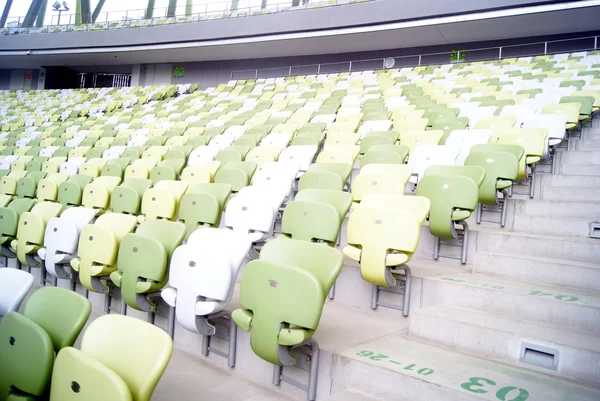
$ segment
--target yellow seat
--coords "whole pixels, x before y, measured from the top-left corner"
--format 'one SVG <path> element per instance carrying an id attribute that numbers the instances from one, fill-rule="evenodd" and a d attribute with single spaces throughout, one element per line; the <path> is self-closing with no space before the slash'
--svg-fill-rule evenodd
<path id="1" fill-rule="evenodd" d="M 360 151 L 360 146 L 356 145 L 331 145 L 326 149 L 321 152 L 317 157 L 317 163 L 341 163 L 348 164 L 353 166 L 358 155 Z"/>
<path id="2" fill-rule="evenodd" d="M 371 194 L 384 193 L 403 195 L 407 184 L 412 174 L 412 168 L 406 165 L 400 164 L 368 164 L 361 169 L 359 175 L 353 180 L 352 185 L 353 207 L 358 206 L 363 199 Z"/>
<path id="3" fill-rule="evenodd" d="M 566 130 L 570 130 L 574 129 L 578 127 L 580 111 L 580 107 L 581 107 L 579 103 L 562 103 L 560 104 L 555 104 L 545 105 L 542 110 L 542 114 L 563 114 L 567 116 L 567 122 L 565 128 Z"/>
<path id="4" fill-rule="evenodd" d="M 427 145 L 439 145 L 442 138 L 444 134 L 444 130 L 413 130 L 401 135 L 400 138 L 400 144 L 409 147 L 409 154 L 412 154 L 418 146 Z"/>
<path id="5" fill-rule="evenodd" d="M 39 181 L 37 189 L 36 196 L 38 202 L 48 201 L 55 202 L 58 197 L 58 189 L 61 183 L 65 182 L 69 179 L 69 175 L 65 173 L 50 173 L 43 179 Z"/>
<path id="6" fill-rule="evenodd" d="M 112 190 L 121 183 L 121 178 L 112 176 L 102 176 L 97 178 L 92 182 L 84 187 L 82 199 L 82 207 L 97 209 L 100 212 L 106 211 L 109 207 Z"/>
<path id="7" fill-rule="evenodd" d="M 164 180 L 156 183 L 154 187 L 146 191 L 142 199 L 141 210 L 142 215 L 138 216 L 138 221 L 141 223 L 146 220 L 166 219 L 173 221 L 176 219 L 180 201 L 182 197 L 185 193 L 188 187 L 188 182 L 182 181 Z"/>

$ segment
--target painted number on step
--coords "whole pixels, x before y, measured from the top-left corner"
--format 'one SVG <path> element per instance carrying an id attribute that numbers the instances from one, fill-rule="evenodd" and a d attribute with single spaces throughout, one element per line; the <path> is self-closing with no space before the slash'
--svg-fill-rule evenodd
<path id="1" fill-rule="evenodd" d="M 442 278 L 442 280 L 456 283 L 466 283 L 468 284 L 486 288 L 490 288 L 498 290 L 502 290 L 506 287 L 487 284 L 484 284 L 476 283 L 461 279 L 458 279 L 447 277 L 444 278 Z"/>
<path id="2" fill-rule="evenodd" d="M 552 297 L 557 300 L 568 302 L 574 302 L 579 300 L 579 298 L 574 296 L 566 295 L 555 295 L 550 293 L 546 293 L 541 291 L 532 291 L 528 294 L 531 296 L 550 297 Z"/>
<path id="3" fill-rule="evenodd" d="M 403 365 L 403 363 L 393 360 L 389 359 L 390 357 L 386 355 L 377 353 L 370 351 L 362 351 L 357 353 L 357 355 L 363 357 L 376 361 L 384 361 L 392 364 L 399 365 Z M 413 371 L 422 376 L 427 376 L 433 374 L 435 370 L 428 368 L 420 368 L 414 364 L 408 364 L 401 369 L 408 371 Z"/>
<path id="4" fill-rule="evenodd" d="M 492 380 L 486 378 L 476 377 L 471 377 L 468 382 L 461 384 L 462 388 L 467 391 L 478 394 L 484 394 L 494 390 L 496 383 Z M 529 397 L 529 392 L 524 389 L 512 386 L 507 386 L 498 390 L 495 395 L 498 400 L 503 401 L 526 401 Z"/>

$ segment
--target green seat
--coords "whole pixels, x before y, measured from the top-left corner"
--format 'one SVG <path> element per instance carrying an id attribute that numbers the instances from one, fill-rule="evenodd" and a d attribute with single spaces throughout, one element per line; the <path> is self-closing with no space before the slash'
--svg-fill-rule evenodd
<path id="1" fill-rule="evenodd" d="M 118 256 L 118 270 L 110 274 L 111 281 L 120 288 L 122 296 L 127 305 L 138 310 L 156 312 L 156 305 L 148 300 L 147 295 L 160 291 L 168 282 L 168 269 L 171 256 L 176 247 L 183 241 L 186 231 L 186 227 L 183 223 L 160 220 L 146 220 L 139 226 L 135 232 L 125 235 L 121 241 Z"/>
<path id="2" fill-rule="evenodd" d="M 350 193 L 337 190 L 321 189 L 306 189 L 297 193 L 296 198 L 286 206 L 282 217 L 281 230 L 284 235 L 293 239 L 314 242 L 322 242 L 334 247 L 337 242 L 341 225 L 352 203 L 352 197 Z"/>
<path id="3" fill-rule="evenodd" d="M 584 80 L 564 80 L 566 81 L 562 81 L 559 85 L 559 87 L 574 87 L 578 89 L 576 90 L 582 90 L 582 88 L 586 85 L 586 81 Z"/>
<path id="4" fill-rule="evenodd" d="M 215 175 L 214 180 L 215 183 L 223 183 L 231 185 L 232 192 L 237 192 L 242 188 L 249 185 L 258 165 L 255 161 L 240 161 L 238 162 L 229 162 L 221 166 Z"/>
<path id="5" fill-rule="evenodd" d="M 115 158 L 110 160 L 102 167 L 101 172 L 101 176 L 110 176 L 122 178 L 127 167 L 131 163 L 131 159 L 122 157 L 124 158 Z"/>
<path id="6" fill-rule="evenodd" d="M 591 96 L 565 96 L 560 99 L 560 103 L 579 103 L 580 105 L 579 114 L 580 112 L 580 118 L 579 116 L 580 121 L 584 121 L 589 120 L 593 112 L 593 107 L 595 100 L 595 98 Z"/>
<path id="7" fill-rule="evenodd" d="M 465 130 L 469 121 L 458 119 L 438 119 L 431 127 L 432 130 L 439 130 L 443 131 L 443 135 L 441 141 L 440 139 L 440 144 L 445 144 L 446 139 L 448 138 L 453 131 L 458 130 Z"/>
<path id="8" fill-rule="evenodd" d="M 96 209 L 101 214 L 109 208 L 111 195 L 112 191 L 121 183 L 121 177 L 102 176 L 97 178 L 92 182 L 85 186 L 82 198 L 82 206 L 88 208 Z"/>
<path id="9" fill-rule="evenodd" d="M 112 314 L 100 317 L 93 322 L 84 333 L 80 350 L 73 348 L 65 348 L 58 355 L 55 363 L 50 394 L 50 401 L 83 401 L 100 400 L 123 401 L 150 401 L 153 392 L 168 364 L 172 354 L 172 340 L 163 330 L 146 322 L 126 316 Z"/>
<path id="10" fill-rule="evenodd" d="M 270 363 L 281 366 L 294 366 L 296 357 L 290 352 L 291 347 L 304 344 L 310 340 L 317 329 L 326 297 L 338 276 L 343 265 L 343 256 L 337 249 L 319 244 L 288 239 L 272 239 L 262 248 L 259 259 L 251 261 L 243 271 L 240 284 L 240 303 L 243 309 L 236 309 L 231 316 L 239 327 L 250 333 L 250 341 L 253 351 L 261 358 Z"/>
<path id="11" fill-rule="evenodd" d="M 22 198 L 35 198 L 37 189 L 39 182 L 47 176 L 47 172 L 37 171 L 33 171 L 28 173 L 25 177 L 21 178 L 17 183 L 16 193 L 17 197 Z"/>
<path id="12" fill-rule="evenodd" d="M 468 226 L 465 221 L 470 217 L 471 213 L 477 209 L 479 188 L 478 182 L 468 176 L 478 170 L 478 178 L 481 183 L 485 174 L 483 167 L 476 168 L 474 165 L 469 167 L 455 166 L 450 167 L 461 167 L 466 171 L 463 176 L 458 169 L 453 169 L 455 174 L 444 173 L 437 175 L 437 168 L 447 166 L 434 166 L 436 169 L 428 169 L 417 187 L 416 195 L 427 197 L 431 202 L 429 221 L 429 230 L 436 238 L 436 243 L 434 247 L 434 259 L 438 259 L 442 239 L 447 240 L 460 239 L 462 248 L 461 263 L 466 264 L 467 260 L 468 238 Z M 455 224 L 463 226 L 460 231 L 456 229 Z"/>
<path id="13" fill-rule="evenodd" d="M 27 172 L 42 171 L 43 166 L 45 162 L 49 160 L 49 157 L 43 156 L 37 156 L 32 160 L 27 163 L 26 168 Z"/>
<path id="14" fill-rule="evenodd" d="M 375 163 L 392 164 L 404 164 L 408 156 L 409 148 L 404 145 L 374 145 L 369 148 L 368 152 L 364 154 L 360 161 L 361 168 L 367 165 Z"/>
<path id="15" fill-rule="evenodd" d="M 186 225 L 186 232 L 185 241 L 197 229 L 201 227 L 219 227 L 223 211 L 227 200 L 231 192 L 231 187 L 229 184 L 209 183 L 204 184 L 196 184 L 190 187 L 186 194 L 182 197 L 179 209 L 179 221 Z"/>
<path id="16" fill-rule="evenodd" d="M 104 280 L 117 269 L 116 263 L 120 240 L 127 234 L 133 232 L 137 224 L 137 217 L 118 213 L 107 213 L 100 216 L 95 223 L 84 226 L 81 232 L 78 245 L 78 256 L 70 261 L 71 266 L 79 275 L 79 280 L 84 287 L 90 291 L 108 294 L 108 287 Z"/>
<path id="17" fill-rule="evenodd" d="M 436 175 L 453 175 L 465 176 L 470 178 L 476 183 L 478 187 L 482 184 L 485 177 L 485 170 L 478 166 L 430 166 L 425 172 L 425 176 Z"/>
<path id="18" fill-rule="evenodd" d="M 362 155 L 369 151 L 372 146 L 379 145 L 392 145 L 398 140 L 399 134 L 394 131 L 373 131 L 375 132 L 370 132 L 365 135 L 360 142 L 360 150 L 359 154 Z"/>
<path id="19" fill-rule="evenodd" d="M 176 180 L 179 176 L 185 165 L 185 159 L 167 159 L 169 160 L 164 160 L 158 163 L 158 165 L 154 167 L 150 170 L 150 175 L 149 177 L 153 182 L 155 184 L 160 181 L 167 180 Z"/>
<path id="20" fill-rule="evenodd" d="M 136 215 L 140 212 L 141 201 L 145 192 L 152 186 L 152 181 L 149 179 L 135 178 L 127 179 L 119 186 L 113 189 L 110 200 L 110 209 L 112 212 L 119 213 Z"/>
<path id="21" fill-rule="evenodd" d="M 3 256 L 8 257 L 14 257 L 16 256 L 9 246 L 16 237 L 18 228 L 19 219 L 20 215 L 31 210 L 35 204 L 35 200 L 23 198 L 24 199 L 16 199 L 10 202 L 8 206 L 0 209 L 0 244 Z"/>
<path id="22" fill-rule="evenodd" d="M 28 396 L 38 397 L 43 396 L 49 388 L 55 353 L 66 347 L 73 345 L 87 320 L 91 311 L 91 304 L 85 297 L 72 291 L 54 287 L 44 287 L 34 292 L 26 302 L 22 314 L 11 312 L 4 317 L 0 325 L 0 400 L 14 399 L 19 400 L 33 399 Z M 17 392 L 10 395 L 11 389 Z"/>
<path id="23" fill-rule="evenodd" d="M 17 232 L 16 239 L 12 241 L 12 248 L 17 251 L 17 256 L 20 262 L 25 265 L 31 267 L 41 267 L 41 262 L 35 259 L 38 250 L 43 247 L 46 225 L 51 218 L 59 216 L 63 208 L 62 204 L 51 202 L 40 202 L 29 211 L 24 212 L 20 215 Z"/>
<path id="24" fill-rule="evenodd" d="M 517 178 L 519 167 L 519 158 L 513 153 L 509 153 L 503 150 L 509 150 L 511 146 L 516 150 L 521 149 L 521 157 L 523 157 L 523 148 L 515 145 L 495 145 L 498 151 L 489 151 L 493 148 L 487 148 L 481 145 L 475 145 L 472 149 L 470 154 L 465 161 L 465 166 L 479 166 L 484 168 L 486 173 L 485 178 L 479 189 L 479 208 L 477 216 L 477 224 L 481 222 L 482 204 L 489 205 L 494 205 L 501 204 L 502 208 L 501 222 L 501 226 L 504 227 L 506 218 L 508 194 L 507 190 Z M 503 194 L 502 200 L 498 196 L 498 191 Z"/>
<path id="25" fill-rule="evenodd" d="M 70 176 L 68 180 L 60 184 L 58 190 L 58 202 L 64 205 L 65 207 L 70 206 L 80 206 L 82 201 L 83 191 L 86 185 L 92 181 L 92 177 L 87 175 L 79 174 Z"/>

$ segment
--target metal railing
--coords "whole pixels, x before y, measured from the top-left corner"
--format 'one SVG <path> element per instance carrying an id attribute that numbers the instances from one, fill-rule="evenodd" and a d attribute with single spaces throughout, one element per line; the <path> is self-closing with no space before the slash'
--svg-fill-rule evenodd
<path id="1" fill-rule="evenodd" d="M 567 39 L 482 48 L 467 49 L 458 51 L 454 50 L 444 52 L 395 56 L 371 59 L 344 61 L 329 63 L 321 63 L 232 71 L 229 79 L 233 80 L 272 78 L 287 76 L 329 74 L 347 72 L 358 72 L 362 71 L 444 64 L 496 60 L 508 58 L 558 54 L 563 53 L 598 50 L 600 45 L 600 36 L 587 36 Z M 394 60 L 393 66 L 390 60 Z"/>
<path id="2" fill-rule="evenodd" d="M 218 19 L 223 19 L 284 12 L 354 4 L 378 0 L 321 0 L 299 1 L 297 6 L 292 6 L 293 0 L 269 0 L 266 7 L 262 7 L 262 2 L 255 6 L 249 4 L 258 2 L 252 0 L 228 1 L 221 1 L 218 0 L 192 5 L 191 10 L 184 6 L 178 6 L 169 14 L 169 8 L 156 8 L 153 12 L 153 18 L 146 19 L 147 9 L 141 9 L 105 12 L 99 14 L 94 22 L 86 23 L 77 23 L 81 18 L 80 14 L 57 12 L 51 18 L 51 24 L 40 27 L 20 27 L 25 17 L 9 17 L 5 28 L 0 28 L 0 35 L 31 34 L 80 31 L 92 31 L 186 23 Z M 90 14 L 88 20 L 92 19 Z"/>

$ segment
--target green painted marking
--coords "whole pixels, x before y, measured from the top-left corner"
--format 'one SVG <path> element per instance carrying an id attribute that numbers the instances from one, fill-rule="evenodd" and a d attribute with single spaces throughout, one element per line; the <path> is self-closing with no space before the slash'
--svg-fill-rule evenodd
<path id="1" fill-rule="evenodd" d="M 370 351 L 362 351 L 356 354 L 359 356 L 365 357 L 373 355 L 374 353 Z"/>
<path id="2" fill-rule="evenodd" d="M 388 361 L 394 364 L 401 365 L 403 365 L 401 363 L 396 361 L 390 360 Z"/>
<path id="3" fill-rule="evenodd" d="M 470 392 L 480 394 L 488 393 L 489 391 L 482 388 L 487 384 L 494 386 L 497 384 L 495 382 L 487 378 L 471 377 L 468 382 L 461 384 L 462 388 Z"/>
<path id="4" fill-rule="evenodd" d="M 579 300 L 579 298 L 574 296 L 564 295 L 559 295 L 554 297 L 556 298 L 555 299 L 567 302 L 574 302 Z"/>
<path id="5" fill-rule="evenodd" d="M 554 295 L 550 293 L 546 293 L 541 291 L 531 291 L 529 295 L 532 296 L 551 296 Z"/>
<path id="6" fill-rule="evenodd" d="M 415 364 L 411 364 L 407 366 L 403 369 L 406 370 L 412 371 L 413 369 L 416 365 Z"/>
<path id="7" fill-rule="evenodd" d="M 423 375 L 427 376 L 433 374 L 435 370 L 427 368 L 423 368 L 419 370 L 418 369 L 417 373 Z"/>
<path id="8" fill-rule="evenodd" d="M 526 401 L 529 397 L 529 392 L 521 388 L 516 387 L 512 386 L 508 386 L 501 389 L 495 394 L 497 398 L 502 401 Z M 515 391 L 519 391 L 515 398 L 506 398 L 509 394 Z"/>
<path id="9" fill-rule="evenodd" d="M 462 282 L 466 282 L 466 280 L 457 279 L 445 277 L 445 278 L 442 279 L 442 280 L 454 282 L 460 283 Z"/>
<path id="10" fill-rule="evenodd" d="M 381 354 L 376 354 L 376 355 L 369 357 L 369 359 L 377 361 L 389 358 L 388 356 Z"/>

